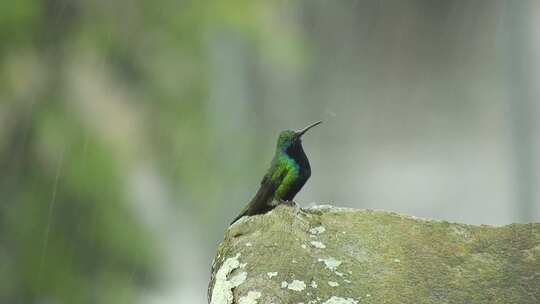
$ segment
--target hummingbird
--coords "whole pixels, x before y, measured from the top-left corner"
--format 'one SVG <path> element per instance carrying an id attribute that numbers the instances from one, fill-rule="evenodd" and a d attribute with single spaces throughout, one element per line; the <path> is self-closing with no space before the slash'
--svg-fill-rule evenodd
<path id="1" fill-rule="evenodd" d="M 280 132 L 277 143 L 276 150 L 269 169 L 262 179 L 259 189 L 255 195 L 248 204 L 241 212 L 231 223 L 231 225 L 243 216 L 248 216 L 265 213 L 271 210 L 281 203 L 290 204 L 294 205 L 292 200 L 311 176 L 311 168 L 307 157 L 303 149 L 301 140 L 303 135 L 310 129 L 322 123 L 322 121 L 318 121 L 298 131 L 291 130 L 287 130 Z"/>

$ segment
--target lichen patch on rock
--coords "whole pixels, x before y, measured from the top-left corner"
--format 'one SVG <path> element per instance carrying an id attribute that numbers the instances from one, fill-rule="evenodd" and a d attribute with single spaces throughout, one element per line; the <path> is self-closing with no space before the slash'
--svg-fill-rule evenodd
<path id="1" fill-rule="evenodd" d="M 282 288 L 287 288 L 294 291 L 301 291 L 305 289 L 306 288 L 306 284 L 302 281 L 298 280 L 294 280 L 290 283 L 288 283 L 285 281 L 282 282 L 281 285 Z"/>
<path id="2" fill-rule="evenodd" d="M 328 269 L 332 271 L 335 271 L 339 265 L 340 266 L 342 263 L 342 262 L 332 257 L 328 257 L 330 258 L 324 258 L 326 259 L 320 258 L 318 260 L 319 262 L 323 262 Z"/>
<path id="3" fill-rule="evenodd" d="M 267 274 L 268 278 L 272 279 L 270 278 L 274 277 L 278 275 L 278 272 L 268 272 Z"/>
<path id="4" fill-rule="evenodd" d="M 257 304 L 258 301 L 257 300 L 261 297 L 261 293 L 257 291 L 249 291 L 247 295 L 245 296 L 240 297 L 239 301 L 238 299 L 238 304 Z"/>
<path id="5" fill-rule="evenodd" d="M 328 281 L 328 285 L 332 287 L 336 287 L 339 286 L 339 283 L 332 281 Z"/>
<path id="6" fill-rule="evenodd" d="M 318 235 L 324 233 L 326 231 L 325 227 L 321 226 L 317 226 L 317 227 L 312 228 L 308 231 L 313 235 Z"/>
<path id="7" fill-rule="evenodd" d="M 247 277 L 247 272 L 242 272 L 236 275 L 231 278 L 227 278 L 235 269 L 240 268 L 241 264 L 239 260 L 241 254 L 237 252 L 236 256 L 228 258 L 221 266 L 216 275 L 214 285 L 212 291 L 211 304 L 231 304 L 233 300 L 233 296 L 232 289 L 237 287 L 245 281 Z"/>
<path id="8" fill-rule="evenodd" d="M 322 249 L 326 248 L 326 244 L 325 246 L 322 242 L 318 241 L 311 241 L 310 243 L 313 247 L 317 248 Z"/>
<path id="9" fill-rule="evenodd" d="M 325 304 L 358 304 L 358 301 L 351 298 L 343 298 L 335 296 L 332 296 L 331 298 L 324 302 L 322 303 Z"/>

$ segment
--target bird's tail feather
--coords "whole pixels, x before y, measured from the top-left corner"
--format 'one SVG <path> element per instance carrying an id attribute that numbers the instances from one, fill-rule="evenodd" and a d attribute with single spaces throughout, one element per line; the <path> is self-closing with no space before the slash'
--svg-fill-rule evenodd
<path id="1" fill-rule="evenodd" d="M 271 179 L 265 176 L 262 181 L 259 189 L 255 195 L 245 208 L 241 212 L 231 223 L 231 225 L 239 219 L 244 216 L 264 213 L 272 209 L 274 207 L 269 204 L 274 197 L 274 193 L 279 183 L 272 182 Z"/>
<path id="2" fill-rule="evenodd" d="M 246 215 L 247 211 L 247 210 L 241 213 L 235 218 L 233 220 L 230 224 L 231 225 L 233 224 L 241 218 Z"/>

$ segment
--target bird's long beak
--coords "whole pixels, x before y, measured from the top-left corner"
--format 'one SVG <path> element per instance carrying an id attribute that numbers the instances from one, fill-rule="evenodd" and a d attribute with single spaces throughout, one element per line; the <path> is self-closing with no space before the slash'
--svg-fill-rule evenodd
<path id="1" fill-rule="evenodd" d="M 296 132 L 297 137 L 300 137 L 310 129 L 322 123 L 322 121 L 317 121 L 319 122 L 316 122 L 308 126 L 301 130 L 297 131 Z"/>

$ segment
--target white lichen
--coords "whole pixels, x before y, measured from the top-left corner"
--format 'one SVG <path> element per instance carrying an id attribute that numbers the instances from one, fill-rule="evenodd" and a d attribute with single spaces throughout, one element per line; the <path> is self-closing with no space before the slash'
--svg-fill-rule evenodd
<path id="1" fill-rule="evenodd" d="M 315 289 L 316 288 L 319 286 L 317 285 L 316 281 L 311 281 L 311 282 L 310 286 Z"/>
<path id="2" fill-rule="evenodd" d="M 288 289 L 296 291 L 301 291 L 305 289 L 306 288 L 306 284 L 302 281 L 298 280 L 294 280 L 288 285 Z"/>
<path id="3" fill-rule="evenodd" d="M 336 207 L 331 205 L 326 204 L 322 204 L 320 205 L 316 205 L 308 208 L 305 210 L 312 210 L 317 211 L 326 210 L 329 212 L 345 212 L 349 211 L 350 212 L 354 212 L 358 210 L 351 208 L 340 207 Z"/>
<path id="4" fill-rule="evenodd" d="M 242 217 L 229 226 L 227 230 L 229 230 L 234 227 L 241 223 L 242 223 L 249 220 L 251 218 L 248 216 L 244 216 Z"/>
<path id="5" fill-rule="evenodd" d="M 261 293 L 257 291 L 249 291 L 247 295 L 246 296 L 242 296 L 238 301 L 238 304 L 257 304 L 258 301 L 257 300 L 261 297 Z"/>
<path id="6" fill-rule="evenodd" d="M 211 304 L 231 304 L 233 300 L 233 296 L 232 289 L 236 288 L 246 280 L 247 276 L 247 272 L 242 272 L 236 275 L 231 278 L 226 277 L 231 274 L 235 269 L 240 268 L 241 264 L 239 261 L 240 253 L 239 253 L 234 257 L 228 258 L 221 266 L 217 272 L 215 277 L 214 286 L 212 290 Z"/>
<path id="7" fill-rule="evenodd" d="M 304 243 L 303 245 L 302 243 L 301 248 L 306 249 L 307 247 Z"/>
<path id="8" fill-rule="evenodd" d="M 268 272 L 267 275 L 269 279 L 278 275 L 278 272 Z"/>
<path id="9" fill-rule="evenodd" d="M 321 204 L 319 205 L 315 205 L 308 208 L 310 210 L 318 210 L 331 209 L 335 208 L 334 206 L 327 204 Z"/>
<path id="10" fill-rule="evenodd" d="M 328 281 L 328 285 L 332 287 L 336 287 L 339 286 L 339 283 L 332 281 Z"/>
<path id="11" fill-rule="evenodd" d="M 247 247 L 251 247 L 252 245 L 252 243 L 250 242 L 248 242 L 244 245 Z"/>
<path id="12" fill-rule="evenodd" d="M 313 247 L 321 249 L 327 248 L 326 247 L 322 242 L 318 241 L 312 241 L 310 242 Z"/>
<path id="13" fill-rule="evenodd" d="M 318 261 L 320 262 L 324 262 L 325 265 L 329 270 L 334 271 L 338 268 L 337 267 L 341 265 L 342 263 L 342 262 L 332 257 L 330 257 L 325 259 L 319 258 Z"/>
<path id="14" fill-rule="evenodd" d="M 321 226 L 317 226 L 319 227 L 316 227 L 309 229 L 309 232 L 314 235 L 318 235 L 324 233 L 326 231 L 325 227 Z"/>
<path id="15" fill-rule="evenodd" d="M 335 296 L 332 296 L 332 297 L 323 303 L 324 304 L 358 304 L 358 301 L 351 298 L 343 298 Z"/>
<path id="16" fill-rule="evenodd" d="M 282 282 L 281 285 L 282 288 L 287 288 L 294 291 L 301 291 L 305 289 L 306 288 L 306 284 L 302 281 L 298 280 L 294 280 L 290 283 L 288 283 L 285 281 Z"/>
<path id="17" fill-rule="evenodd" d="M 400 263 L 400 259 L 395 258 L 393 261 L 396 263 Z"/>

